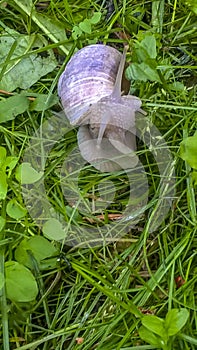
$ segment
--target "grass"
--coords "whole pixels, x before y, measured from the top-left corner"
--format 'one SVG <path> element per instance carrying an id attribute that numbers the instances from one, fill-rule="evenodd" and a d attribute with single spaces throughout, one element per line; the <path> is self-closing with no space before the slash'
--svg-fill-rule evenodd
<path id="1" fill-rule="evenodd" d="M 1 38 L 14 36 L 12 29 L 21 34 L 17 40 L 23 47 L 21 39 L 29 35 L 28 45 L 22 50 L 15 41 L 2 49 L 1 77 L 6 76 L 20 61 L 23 65 L 35 61 L 35 69 L 42 70 L 36 59 L 53 58 L 56 62 L 49 72 L 38 77 L 32 85 L 27 81 L 27 86 L 7 90 L 0 85 L 1 101 L 11 101 L 12 95 L 24 94 L 29 103 L 28 107 L 7 119 L 0 106 L 0 143 L 7 150 L 7 155 L 17 158 L 16 166 L 6 170 L 7 196 L 1 199 L 0 244 L 1 319 L 0 332 L 0 342 L 3 350 L 41 349 L 46 350 L 81 349 L 85 350 L 176 349 L 196 349 L 197 306 L 196 291 L 197 276 L 196 261 L 196 189 L 192 177 L 193 171 L 188 163 L 180 158 L 180 143 L 196 131 L 196 14 L 195 2 L 133 1 L 56 1 L 35 1 L 33 8 L 30 1 L 9 0 L 0 2 Z M 133 190 L 131 204 L 128 208 L 131 174 L 123 172 L 102 174 L 86 163 L 82 164 L 76 149 L 77 139 L 77 129 L 71 130 L 61 113 L 61 106 L 57 99 L 57 83 L 60 75 L 74 51 L 92 43 L 102 42 L 122 50 L 125 37 L 129 46 L 127 61 L 136 68 L 135 72 L 127 69 L 131 93 L 141 98 L 147 124 L 139 125 L 141 135 L 138 141 L 138 154 L 146 175 L 148 194 L 138 190 L 142 187 L 141 175 L 135 177 L 137 192 Z M 139 335 L 145 315 L 154 315 L 163 319 L 171 309 L 186 309 L 190 314 L 182 328 L 169 338 L 167 347 L 150 344 Z M 13 296 L 12 290 L 20 285 L 23 297 L 27 286 L 25 281 L 19 277 L 11 279 L 12 288 L 2 282 L 8 262 L 16 260 L 27 267 L 34 277 L 38 287 L 37 297 L 22 302 Z M 17 180 L 17 172 L 24 160 L 31 163 L 38 173 L 44 170 L 44 181 L 25 187 Z M 23 250 L 21 245 L 32 237 L 43 236 L 43 232 L 49 235 L 50 248 L 44 242 L 39 255 L 46 254 L 42 262 L 31 253 L 29 246 Z M 51 222 L 50 232 L 42 227 L 47 214 L 59 219 L 69 235 L 66 242 L 52 240 L 61 229 L 55 221 Z M 151 37 L 155 45 L 156 55 L 147 61 L 147 51 L 144 55 L 143 39 Z M 96 11 L 101 18 L 97 22 L 79 26 L 86 18 L 91 19 Z M 8 214 L 7 205 L 14 198 L 17 202 L 14 211 Z M 142 62 L 147 65 L 142 77 L 138 64 Z M 136 220 L 129 221 L 129 230 L 127 218 L 129 214 L 136 216 Z M 169 158 L 171 166 L 170 172 L 166 172 L 166 165 Z M 20 205 L 29 211 L 21 215 Z M 81 237 L 82 232 L 88 240 L 85 245 Z M 124 221 L 112 220 L 122 215 Z M 37 100 L 45 95 L 44 103 Z M 113 241 L 115 233 L 119 238 Z M 21 258 L 17 260 L 16 250 Z M 150 139 L 148 128 L 152 131 Z M 147 50 L 153 50 L 150 44 Z M 46 61 L 45 68 L 50 64 Z M 154 226 L 158 219 L 159 225 Z"/>

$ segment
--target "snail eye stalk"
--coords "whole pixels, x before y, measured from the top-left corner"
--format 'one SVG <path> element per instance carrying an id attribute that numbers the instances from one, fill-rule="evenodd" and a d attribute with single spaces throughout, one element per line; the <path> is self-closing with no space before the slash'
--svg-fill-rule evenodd
<path id="1" fill-rule="evenodd" d="M 125 63 L 126 58 L 126 54 L 128 47 L 129 46 L 125 46 L 124 49 L 120 62 L 118 69 L 118 70 L 114 87 L 112 94 L 112 98 L 119 100 L 121 96 L 121 87 L 122 79 Z"/>
<path id="2" fill-rule="evenodd" d="M 103 117 L 102 115 L 99 131 L 97 141 L 97 146 L 100 147 L 104 134 L 108 124 L 109 124 L 111 117 L 109 113 L 103 113 Z"/>

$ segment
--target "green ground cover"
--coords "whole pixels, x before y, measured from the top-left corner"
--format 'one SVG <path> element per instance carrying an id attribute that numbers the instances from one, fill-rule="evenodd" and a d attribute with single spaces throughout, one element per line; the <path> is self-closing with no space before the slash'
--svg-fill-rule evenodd
<path id="1" fill-rule="evenodd" d="M 0 348 L 4 350 L 14 349 L 73 350 L 117 350 L 144 349 L 184 350 L 197 348 L 197 233 L 196 197 L 197 175 L 197 115 L 196 92 L 197 5 L 195 1 L 128 1 L 80 1 L 66 0 L 38 1 L 0 0 L 0 224 Z M 57 93 L 57 85 L 59 77 L 73 53 L 84 46 L 97 43 L 109 44 L 122 52 L 124 43 L 128 44 L 126 76 L 130 85 L 130 93 L 142 99 L 142 108 L 148 114 L 138 121 L 140 133 L 137 143 L 137 153 L 143 166 L 148 188 L 132 195 L 132 205 L 128 207 L 130 191 L 128 174 L 123 171 L 104 174 L 87 164 L 75 168 L 71 160 L 77 161 L 77 128 L 71 128 L 64 117 Z M 118 239 L 109 241 L 111 226 L 118 234 Z M 139 190 L 141 182 L 137 173 L 135 180 Z M 70 235 L 79 239 L 71 242 Z M 128 221 L 129 215 L 133 215 L 135 219 Z M 108 236 L 102 237 L 106 229 Z"/>

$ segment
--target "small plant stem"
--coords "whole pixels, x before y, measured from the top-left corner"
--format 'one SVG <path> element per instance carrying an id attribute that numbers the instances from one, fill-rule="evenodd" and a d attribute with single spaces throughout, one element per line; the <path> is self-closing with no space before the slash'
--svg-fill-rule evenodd
<path id="1" fill-rule="evenodd" d="M 5 283 L 0 291 L 0 297 L 1 315 L 3 334 L 3 348 L 4 350 L 8 350 L 10 349 L 9 342 L 9 331 L 8 320 L 7 305 L 6 294 Z M 0 247 L 0 272 L 4 278 L 5 274 L 4 261 L 5 260 L 4 256 L 5 252 L 5 245 L 4 245 Z M 2 205 L 2 210 L 1 214 L 4 219 L 5 217 L 5 209 L 6 205 L 5 200 Z M 4 239 L 5 235 L 5 232 L 3 228 L 2 231 L 0 233 L 0 241 Z"/>
<path id="2" fill-rule="evenodd" d="M 37 261 L 31 251 L 27 250 L 29 251 L 27 251 L 32 261 L 34 269 L 35 276 L 36 276 L 42 301 L 43 302 L 43 306 L 45 311 L 45 315 L 48 328 L 50 328 L 51 321 L 50 318 L 50 314 L 47 302 L 45 297 L 46 295 L 44 292 L 44 284 L 40 272 Z M 43 295 L 45 294 L 45 296 Z"/>
<path id="3" fill-rule="evenodd" d="M 5 350 L 9 350 L 9 332 L 8 321 L 7 306 L 6 295 L 5 286 L 3 286 L 0 293 L 1 314 L 2 314 L 1 319 L 2 319 L 3 337 L 3 349 Z M 4 276 L 4 248 L 1 248 L 0 251 L 0 271 L 3 276 Z"/>
<path id="4" fill-rule="evenodd" d="M 186 161 L 185 164 L 187 174 L 189 174 L 187 178 L 187 198 L 188 206 L 191 218 L 194 224 L 195 225 L 196 225 L 197 215 L 196 204 L 195 193 L 193 185 L 193 182 L 191 174 L 191 168 Z M 184 130 L 183 128 L 183 138 L 184 140 L 187 136 L 188 138 L 188 126 L 187 124 Z"/>
<path id="5" fill-rule="evenodd" d="M 177 5 L 177 0 L 175 0 L 174 3 L 172 17 L 171 21 L 172 25 L 171 28 L 171 32 L 172 34 L 174 27 L 173 29 L 173 25 L 175 20 L 176 9 Z"/>

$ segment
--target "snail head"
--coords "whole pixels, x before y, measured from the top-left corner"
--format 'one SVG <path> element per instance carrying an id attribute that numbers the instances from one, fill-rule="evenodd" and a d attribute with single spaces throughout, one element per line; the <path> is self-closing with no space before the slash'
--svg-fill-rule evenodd
<path id="1" fill-rule="evenodd" d="M 125 131 L 133 129 L 135 122 L 135 112 L 140 109 L 141 103 L 140 99 L 135 96 L 128 95 L 124 96 L 121 95 L 121 86 L 126 57 L 126 53 L 128 48 L 129 47 L 125 46 L 119 65 L 117 74 L 116 79 L 113 90 L 111 94 L 102 98 L 94 104 L 90 105 L 88 109 L 79 120 L 79 125 L 89 125 L 89 129 L 93 139 L 97 139 L 97 147 L 100 147 L 104 137 L 112 141 L 114 137 L 120 141 L 124 143 L 125 141 Z"/>

